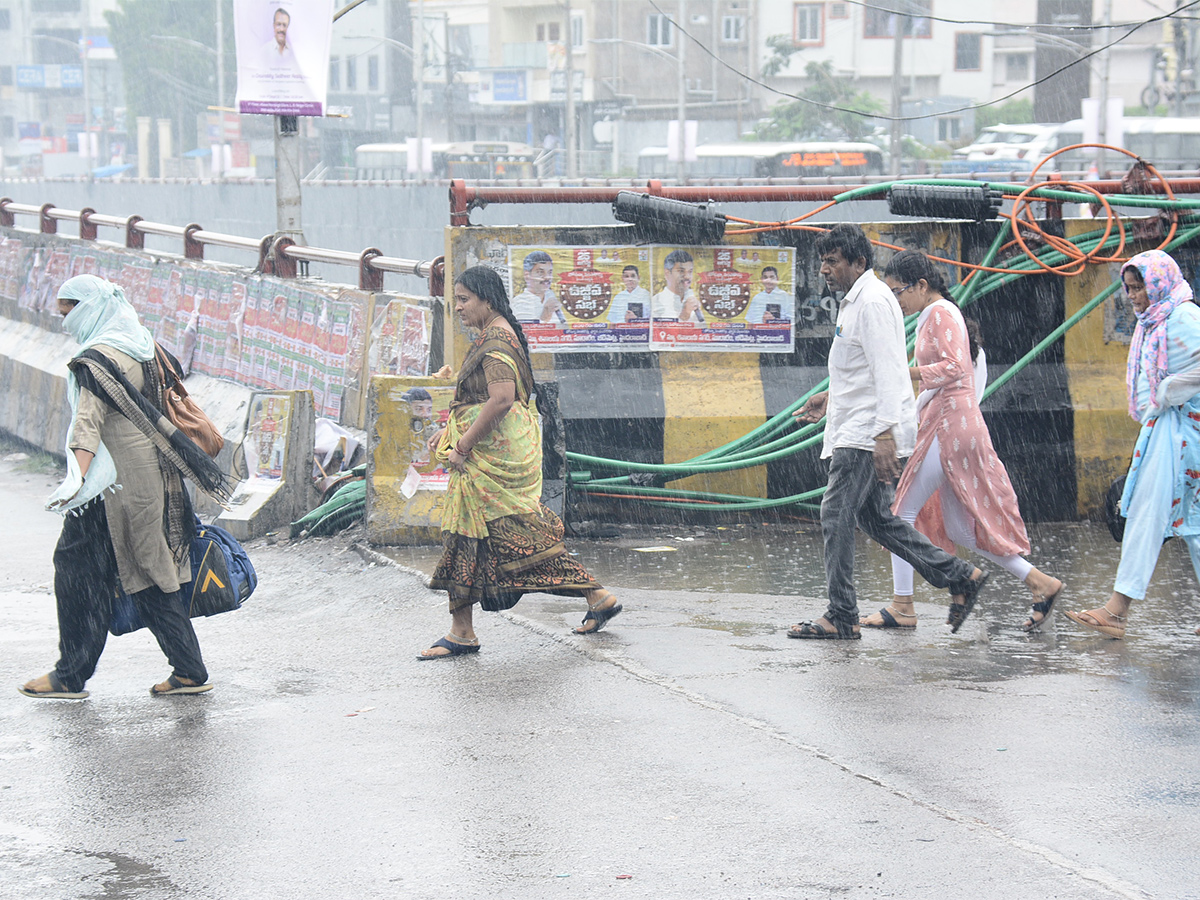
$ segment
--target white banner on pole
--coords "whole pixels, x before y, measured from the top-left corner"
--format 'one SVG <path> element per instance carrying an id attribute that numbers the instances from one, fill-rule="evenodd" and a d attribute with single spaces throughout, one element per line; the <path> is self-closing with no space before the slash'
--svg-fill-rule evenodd
<path id="1" fill-rule="evenodd" d="M 327 97 L 331 33 L 336 0 L 234 0 L 235 31 L 237 64 L 237 108 L 240 113 L 275 115 L 323 116 Z"/>

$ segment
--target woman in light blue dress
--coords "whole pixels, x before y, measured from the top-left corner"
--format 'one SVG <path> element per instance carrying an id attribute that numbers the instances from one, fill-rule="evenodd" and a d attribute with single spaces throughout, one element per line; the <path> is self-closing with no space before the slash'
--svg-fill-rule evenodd
<path id="1" fill-rule="evenodd" d="M 1130 605 L 1144 597 L 1165 538 L 1178 537 L 1185 541 L 1195 570 L 1200 578 L 1200 308 L 1193 301 L 1193 293 L 1174 258 L 1158 249 L 1133 256 L 1121 269 L 1121 278 L 1138 320 L 1130 346 L 1126 376 L 1130 416 L 1142 424 L 1120 503 L 1126 522 L 1118 571 L 1111 597 L 1101 608 L 1065 614 L 1079 625 L 1114 638 L 1124 638 Z"/>

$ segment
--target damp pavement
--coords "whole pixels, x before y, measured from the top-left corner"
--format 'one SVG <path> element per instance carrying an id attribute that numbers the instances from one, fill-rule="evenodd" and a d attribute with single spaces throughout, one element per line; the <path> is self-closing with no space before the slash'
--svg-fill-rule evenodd
<path id="1" fill-rule="evenodd" d="M 1124 643 L 1091 637 L 1058 615 L 1044 635 L 1019 632 L 1026 602 L 1022 586 L 998 571 L 959 635 L 945 629 L 943 599 L 922 584 L 916 632 L 868 632 L 859 643 L 786 640 L 785 627 L 821 610 L 819 536 L 811 526 L 657 529 L 571 545 L 627 607 L 598 637 L 572 637 L 580 602 L 528 596 L 511 613 L 476 616 L 484 650 L 474 657 L 421 663 L 413 655 L 446 630 L 445 600 L 426 589 L 418 571 L 433 559 L 429 550 L 392 552 L 405 568 L 354 547 L 358 530 L 329 539 L 249 544 L 262 583 L 242 610 L 197 623 L 215 691 L 194 697 L 152 698 L 147 689 L 168 672 L 147 632 L 111 639 L 85 702 L 34 701 L 13 688 L 52 666 L 56 647 L 51 556 L 60 520 L 40 508 L 56 476 L 9 453 L 0 463 L 5 509 L 0 528 L 0 896 L 8 900 L 166 898 L 886 898 L 1200 898 L 1200 608 L 1200 597 L 1183 548 L 1167 545 L 1150 596 L 1136 611 Z M 1067 608 L 1096 604 L 1110 588 L 1117 547 L 1101 528 L 1075 525 L 1034 527 L 1034 563 L 1065 578 Z M 887 599 L 887 557 L 863 543 L 859 559 L 865 611 Z"/>

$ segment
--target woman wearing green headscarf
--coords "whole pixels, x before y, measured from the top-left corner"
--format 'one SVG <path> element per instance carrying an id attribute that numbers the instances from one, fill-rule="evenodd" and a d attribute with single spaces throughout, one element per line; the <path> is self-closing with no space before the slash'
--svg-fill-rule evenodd
<path id="1" fill-rule="evenodd" d="M 92 275 L 71 277 L 58 291 L 58 307 L 65 329 L 82 347 L 69 363 L 68 393 L 72 414 L 66 445 L 68 474 L 46 507 L 65 514 L 63 530 L 53 556 L 61 658 L 52 672 L 31 680 L 18 690 L 33 698 L 81 699 L 105 645 L 113 599 L 119 589 L 128 594 L 173 667 L 169 678 L 151 689 L 154 694 L 200 693 L 211 689 L 198 642 L 179 592 L 191 579 L 190 546 L 195 533 L 194 518 L 181 478 L 188 477 L 209 493 L 222 498 L 229 493 L 219 467 L 163 416 L 161 376 L 155 358 L 155 343 L 118 286 Z"/>

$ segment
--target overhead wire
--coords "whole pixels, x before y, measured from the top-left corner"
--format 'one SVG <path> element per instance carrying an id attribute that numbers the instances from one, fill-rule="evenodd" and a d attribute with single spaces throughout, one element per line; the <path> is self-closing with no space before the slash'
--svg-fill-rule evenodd
<path id="1" fill-rule="evenodd" d="M 660 7 L 656 0 L 646 0 L 652 8 L 682 34 L 719 65 L 733 73 L 739 78 L 755 85 L 769 93 L 830 111 L 848 113 L 865 118 L 891 122 L 901 122 L 928 119 L 928 114 L 897 116 L 880 113 L 869 113 L 851 108 L 821 102 L 777 88 L 738 69 L 720 57 L 703 41 L 695 37 Z M 1176 17 L 1182 12 L 1200 5 L 1200 0 L 1191 0 L 1186 4 L 1173 11 L 1149 18 L 1131 28 L 1119 37 L 1099 47 L 1082 54 L 1078 58 L 1031 82 L 1006 94 L 983 103 L 971 104 L 939 111 L 942 116 L 993 107 L 1049 80 L 1071 68 L 1094 57 L 1120 43 L 1145 26 Z"/>

